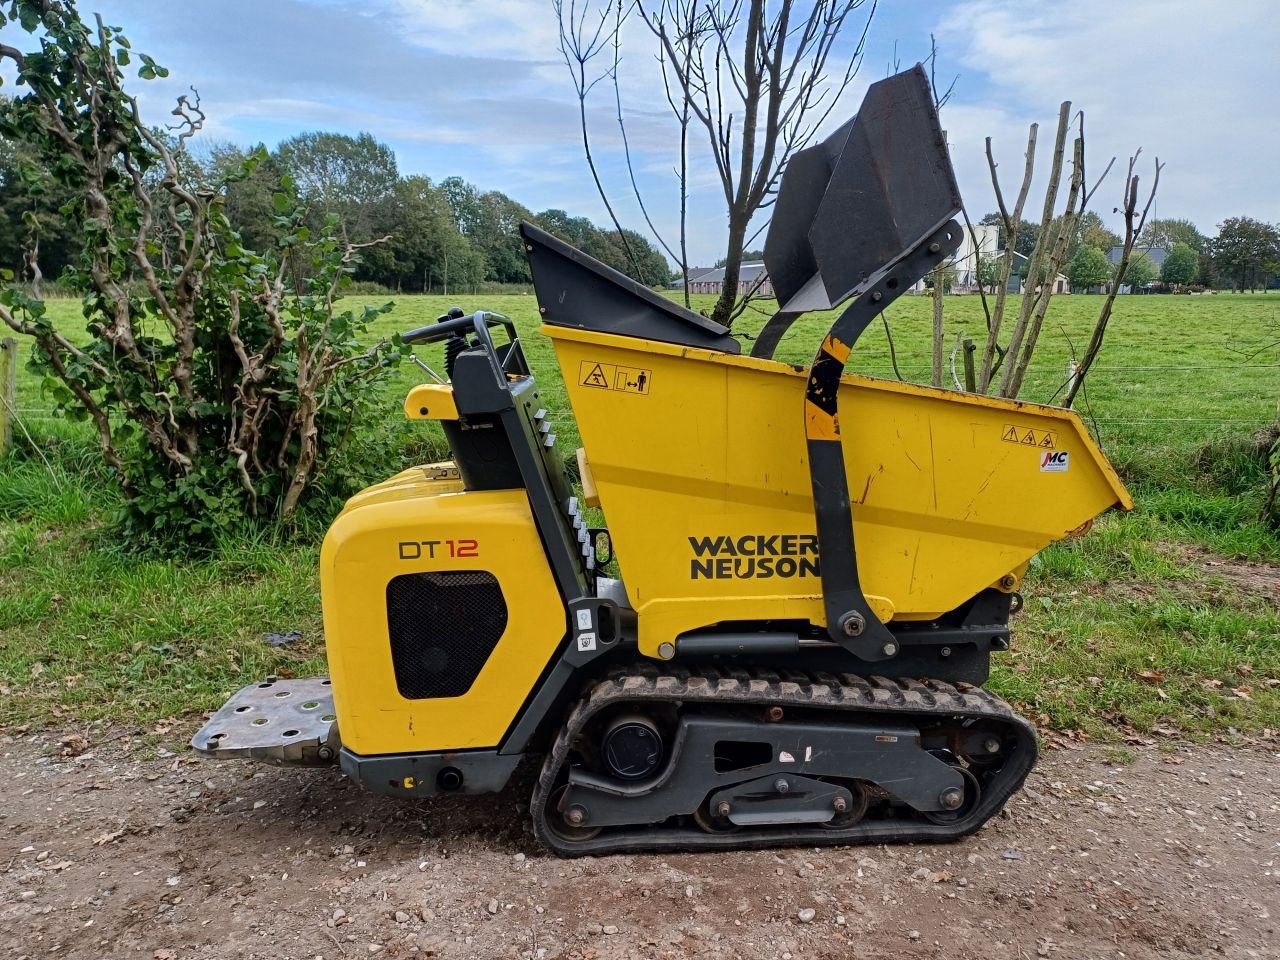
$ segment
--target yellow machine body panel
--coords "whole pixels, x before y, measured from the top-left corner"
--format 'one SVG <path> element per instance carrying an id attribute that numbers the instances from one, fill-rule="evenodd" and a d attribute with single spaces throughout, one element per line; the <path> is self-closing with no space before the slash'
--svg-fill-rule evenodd
<path id="1" fill-rule="evenodd" d="M 813 499 L 804 426 L 806 371 L 780 362 L 544 323 L 541 331 L 553 340 L 598 497 L 606 516 L 630 600 L 638 611 L 640 651 L 652 657 L 683 632 L 727 621 L 798 619 L 825 626 Z M 862 587 L 881 621 L 934 619 L 990 587 L 1011 591 L 1038 550 L 1080 529 L 1110 506 L 1133 507 L 1127 492 L 1073 411 L 846 374 L 841 384 L 840 424 Z"/>
<path id="2" fill-rule="evenodd" d="M 449 465 L 410 469 L 353 497 L 328 531 L 321 554 L 321 583 L 327 651 L 338 726 L 343 746 L 362 756 L 410 752 L 491 748 L 497 746 L 566 633 L 565 613 L 523 490 L 465 492 Z M 456 696 L 412 698 L 402 695 L 393 658 L 389 619 L 389 585 L 399 576 L 437 572 L 453 574 L 478 571 L 496 578 L 506 610 L 505 629 L 467 690 Z"/>

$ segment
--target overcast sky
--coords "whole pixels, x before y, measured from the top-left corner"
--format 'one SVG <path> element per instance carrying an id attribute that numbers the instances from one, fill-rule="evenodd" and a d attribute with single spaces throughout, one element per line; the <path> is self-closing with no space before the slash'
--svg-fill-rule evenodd
<path id="1" fill-rule="evenodd" d="M 535 211 L 555 207 L 605 220 L 583 159 L 573 88 L 557 49 L 557 28 L 549 0 L 79 0 L 84 14 L 99 10 L 173 73 L 167 82 L 137 82 L 149 120 L 163 121 L 172 98 L 189 84 L 198 88 L 210 117 L 208 138 L 270 145 L 301 131 L 369 132 L 395 149 L 402 174 L 459 175 L 485 189 L 499 189 Z M 1077 0 L 1071 4 L 1000 0 L 880 0 L 859 76 L 833 115 L 830 127 L 855 111 L 865 85 L 884 76 L 896 53 L 903 67 L 927 55 L 930 32 L 940 42 L 939 80 L 959 77 L 943 118 L 965 202 L 974 218 L 995 207 L 983 157 L 983 138 L 991 135 L 1008 181 L 1020 172 L 1028 122 L 1040 121 L 1044 168 L 1060 101 L 1069 98 L 1086 113 L 1089 169 L 1143 147 L 1145 175 L 1155 155 L 1165 164 L 1158 201 L 1159 216 L 1190 218 L 1208 235 L 1225 216 L 1246 215 L 1280 221 L 1280 123 L 1273 118 L 1280 73 L 1274 0 Z M 640 185 L 661 230 L 675 223 L 674 138 L 653 66 L 651 39 L 638 29 L 626 35 L 623 93 Z M 611 89 L 602 88 L 591 118 L 602 165 L 628 225 L 642 227 L 622 167 Z M 689 232 L 694 263 L 711 262 L 724 253 L 724 210 L 715 181 L 703 169 Z M 1101 189 L 1093 207 L 1116 228 L 1119 173 Z M 856 18 L 838 55 L 848 58 L 870 3 Z"/>

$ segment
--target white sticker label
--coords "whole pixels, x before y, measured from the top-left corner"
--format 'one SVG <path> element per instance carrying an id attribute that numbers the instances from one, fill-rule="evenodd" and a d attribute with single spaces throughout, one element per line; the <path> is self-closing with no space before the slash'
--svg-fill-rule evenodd
<path id="1" fill-rule="evenodd" d="M 811 746 L 806 746 L 805 751 L 805 763 L 810 762 L 812 759 L 813 751 Z"/>
<path id="2" fill-rule="evenodd" d="M 781 751 L 779 755 L 779 763 L 794 763 L 795 759 L 793 755 L 786 751 Z"/>
<path id="3" fill-rule="evenodd" d="M 592 613 L 590 609 L 580 609 L 576 611 L 576 622 L 579 630 L 591 630 L 593 625 L 592 620 Z"/>
<path id="4" fill-rule="evenodd" d="M 582 652 L 590 652 L 596 650 L 596 636 L 594 632 L 583 632 L 578 634 L 577 639 L 577 649 Z"/>
<path id="5" fill-rule="evenodd" d="M 1069 453 L 1065 451 L 1049 451 L 1040 453 L 1040 472 L 1067 472 L 1069 468 Z"/>

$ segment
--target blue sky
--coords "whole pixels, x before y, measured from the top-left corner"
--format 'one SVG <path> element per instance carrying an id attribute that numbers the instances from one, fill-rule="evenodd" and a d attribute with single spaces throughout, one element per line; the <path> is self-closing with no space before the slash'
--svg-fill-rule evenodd
<path id="1" fill-rule="evenodd" d="M 207 139 L 271 145 L 303 130 L 368 131 L 395 149 L 401 171 L 439 179 L 457 174 L 483 188 L 501 190 L 536 211 L 556 206 L 603 222 L 604 212 L 583 162 L 573 89 L 557 48 L 556 20 L 547 0 L 83 0 L 83 12 L 100 11 L 172 72 L 169 81 L 137 84 L 146 116 L 162 121 L 175 95 L 195 85 L 210 116 Z M 1158 203 L 1158 215 L 1189 217 L 1207 234 L 1227 215 L 1280 221 L 1280 125 L 1272 119 L 1280 75 L 1272 0 L 1079 0 L 1071 5 L 1015 0 L 882 0 L 873 20 L 862 70 L 828 126 L 854 113 L 866 84 L 885 75 L 896 48 L 903 67 L 927 55 L 931 31 L 940 41 L 939 79 L 959 78 L 943 117 L 966 204 L 975 217 L 995 207 L 983 157 L 983 138 L 991 135 L 1008 182 L 1020 172 L 1028 122 L 1040 121 L 1043 170 L 1060 100 L 1071 99 L 1086 114 L 1089 168 L 1099 172 L 1114 154 L 1121 168 L 1132 149 L 1143 146 L 1145 173 L 1155 155 L 1166 163 Z M 626 35 L 623 94 L 642 191 L 660 229 L 671 232 L 676 216 L 674 136 L 653 63 L 650 37 L 637 28 Z M 595 146 L 626 225 L 643 226 L 626 182 L 610 89 L 603 88 L 590 113 Z M 705 165 L 698 173 L 690 226 L 692 261 L 709 262 L 724 254 L 724 214 L 719 189 Z M 1093 206 L 1116 228 L 1121 176 L 1114 173 Z M 844 57 L 860 31 L 868 6 L 855 16 Z M 1041 203 L 1034 190 L 1027 211 L 1038 219 Z"/>

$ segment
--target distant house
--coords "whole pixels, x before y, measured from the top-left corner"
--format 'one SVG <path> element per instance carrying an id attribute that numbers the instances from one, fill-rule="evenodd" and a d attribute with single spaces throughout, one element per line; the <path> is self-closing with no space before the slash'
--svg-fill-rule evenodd
<path id="1" fill-rule="evenodd" d="M 999 256 L 999 226 L 992 224 L 978 224 L 973 226 L 973 237 L 966 229 L 962 234 L 962 242 L 951 261 L 956 273 L 952 289 L 956 293 L 976 293 L 980 282 L 980 266 L 982 260 L 989 260 Z"/>
<path id="2" fill-rule="evenodd" d="M 687 272 L 690 283 L 691 284 L 704 275 L 715 272 L 717 268 L 711 267 L 690 267 Z M 669 289 L 683 289 L 684 282 L 682 277 L 677 277 L 668 284 Z"/>
<path id="3" fill-rule="evenodd" d="M 1155 267 L 1158 279 L 1165 260 L 1169 254 L 1169 249 L 1157 246 L 1143 248 L 1134 248 L 1134 254 L 1141 253 L 1147 256 Z M 1123 255 L 1123 246 L 1113 246 L 1107 252 L 1107 258 L 1112 268 L 1118 265 Z M 1132 292 L 1132 286 L 1128 284 L 1121 284 L 1119 292 L 1124 295 Z"/>
<path id="4" fill-rule="evenodd" d="M 740 267 L 738 286 L 738 295 L 744 296 L 751 292 L 755 296 L 772 297 L 774 292 L 763 262 L 743 262 Z M 724 267 L 715 268 L 691 268 L 688 273 L 690 293 L 719 295 L 724 287 Z M 671 285 L 677 288 L 681 286 L 681 282 L 677 280 Z"/>
<path id="5" fill-rule="evenodd" d="M 1013 255 L 1013 267 L 1009 278 L 1007 292 L 1012 293 L 1026 293 L 1026 284 L 1021 274 L 1026 271 L 1029 257 L 1015 251 Z M 1062 273 L 1058 273 L 1055 278 L 1052 292 L 1070 294 L 1072 291 L 1069 279 Z"/>
<path id="6" fill-rule="evenodd" d="M 1135 248 L 1133 252 L 1145 254 L 1152 262 L 1158 271 L 1162 268 L 1165 260 L 1169 254 L 1169 250 L 1163 247 L 1154 246 L 1146 248 Z M 1109 262 L 1113 267 L 1119 264 L 1123 254 L 1123 246 L 1113 246 L 1108 250 L 1106 255 Z"/>

